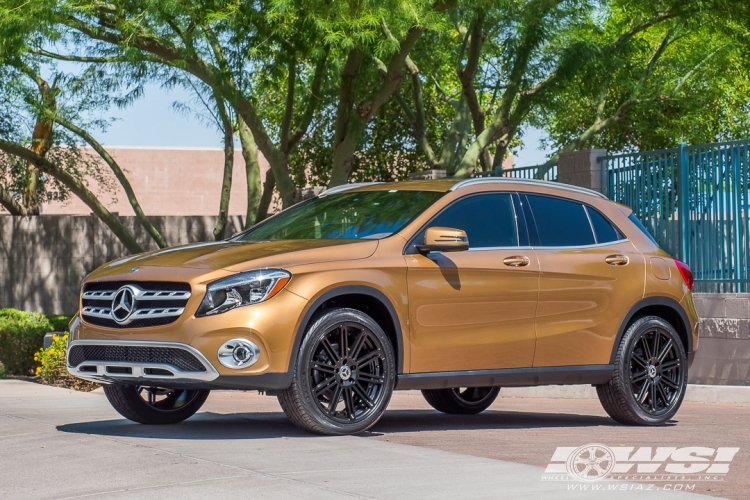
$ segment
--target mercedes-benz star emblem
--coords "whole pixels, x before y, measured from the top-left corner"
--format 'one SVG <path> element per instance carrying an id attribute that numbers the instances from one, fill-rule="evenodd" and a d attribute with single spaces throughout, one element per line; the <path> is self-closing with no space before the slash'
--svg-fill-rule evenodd
<path id="1" fill-rule="evenodd" d="M 111 316 L 118 324 L 125 324 L 135 309 L 135 295 L 133 289 L 127 286 L 123 286 L 117 291 L 112 301 L 111 308 Z"/>

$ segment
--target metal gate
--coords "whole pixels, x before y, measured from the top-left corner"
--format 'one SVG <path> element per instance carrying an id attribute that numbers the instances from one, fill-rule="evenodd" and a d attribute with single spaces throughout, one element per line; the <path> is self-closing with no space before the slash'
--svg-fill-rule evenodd
<path id="1" fill-rule="evenodd" d="M 689 264 L 694 274 L 697 292 L 750 292 L 750 186 L 749 163 L 750 140 L 729 142 L 691 146 L 682 144 L 677 148 L 607 156 L 599 158 L 604 178 L 602 185 L 607 187 L 607 195 L 613 200 L 629 206 L 666 251 Z"/>

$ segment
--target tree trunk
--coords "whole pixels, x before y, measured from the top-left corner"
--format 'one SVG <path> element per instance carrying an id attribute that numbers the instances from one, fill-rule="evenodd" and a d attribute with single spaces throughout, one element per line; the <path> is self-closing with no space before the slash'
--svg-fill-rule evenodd
<path id="1" fill-rule="evenodd" d="M 228 219 L 228 211 L 230 199 L 232 179 L 234 155 L 234 140 L 232 123 L 227 112 L 223 99 L 216 91 L 214 95 L 221 120 L 224 133 L 224 163 L 222 185 L 218 217 L 213 232 L 214 238 L 218 241 L 225 238 L 226 227 Z"/>
<path id="2" fill-rule="evenodd" d="M 240 140 L 242 148 L 242 153 L 245 163 L 247 186 L 247 206 L 246 217 L 244 228 L 248 228 L 255 224 L 258 216 L 258 211 L 261 200 L 261 185 L 260 168 L 258 158 L 258 151 L 256 147 L 252 133 L 243 120 L 238 117 L 238 127 Z"/>
<path id="3" fill-rule="evenodd" d="M 93 138 L 89 133 L 77 126 L 57 116 L 55 121 L 83 139 L 92 147 L 107 164 L 113 172 L 121 185 L 136 216 L 144 229 L 148 232 L 159 248 L 165 248 L 169 246 L 161 233 L 155 228 L 144 212 L 138 201 L 131 184 L 118 164 L 100 143 Z"/>
<path id="4" fill-rule="evenodd" d="M 267 218 L 269 209 L 273 196 L 275 185 L 275 179 L 273 171 L 270 168 L 266 173 L 266 178 L 263 186 L 263 190 L 259 204 L 255 222 L 257 223 Z"/>
<path id="5" fill-rule="evenodd" d="M 26 165 L 26 176 L 23 194 L 23 203 L 24 209 L 27 215 L 40 215 L 40 205 L 38 193 L 39 179 L 40 174 L 39 170 L 33 162 L 28 161 Z M 45 156 L 51 146 L 53 127 L 53 122 L 44 115 L 40 114 L 36 121 L 32 136 L 31 150 L 41 156 Z"/>
<path id="6" fill-rule="evenodd" d="M 56 178 L 84 202 L 94 213 L 98 218 L 104 222 L 131 253 L 141 253 L 143 250 L 129 231 L 120 221 L 118 217 L 111 213 L 85 185 L 82 181 L 76 178 L 69 173 L 35 152 L 17 144 L 0 139 L 0 150 L 33 163 L 39 170 Z"/>

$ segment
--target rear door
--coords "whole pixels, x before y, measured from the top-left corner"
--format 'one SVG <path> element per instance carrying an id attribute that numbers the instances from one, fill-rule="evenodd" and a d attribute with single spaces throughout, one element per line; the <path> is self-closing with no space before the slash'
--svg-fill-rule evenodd
<path id="1" fill-rule="evenodd" d="M 555 366 L 570 366 L 609 363 L 614 338 L 627 311 L 642 297 L 645 277 L 645 266 L 643 257 L 612 223 L 600 212 L 591 206 L 578 201 L 550 196 L 526 194 L 522 196 L 531 234 L 531 241 L 540 264 L 540 280 L 539 303 L 535 320 L 537 340 L 534 361 L 534 367 Z"/>
<path id="2" fill-rule="evenodd" d="M 422 244 L 426 227 L 438 226 L 462 229 L 467 233 L 470 250 L 457 252 L 420 254 L 412 250 L 407 250 L 409 310 L 412 372 L 434 372 L 523 367 L 532 367 L 535 340 L 534 321 L 537 298 L 539 269 L 537 260 L 529 246 L 525 225 L 517 213 L 513 194 L 496 192 L 471 195 L 458 200 L 439 213 L 415 238 L 412 245 Z"/>

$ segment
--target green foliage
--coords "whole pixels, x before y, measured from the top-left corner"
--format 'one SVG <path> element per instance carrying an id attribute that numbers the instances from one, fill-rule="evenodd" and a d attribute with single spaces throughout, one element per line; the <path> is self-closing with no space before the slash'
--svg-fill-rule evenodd
<path id="1" fill-rule="evenodd" d="M 7 308 L 0 310 L 0 361 L 3 365 L 7 374 L 14 375 L 32 375 L 35 364 L 33 355 L 42 347 L 44 335 L 52 330 L 52 326 L 46 316 L 41 313 L 30 313 Z"/>
<path id="2" fill-rule="evenodd" d="M 47 314 L 46 317 L 52 327 L 51 331 L 60 332 L 64 332 L 68 330 L 68 325 L 75 315 L 73 314 Z"/>
<path id="3" fill-rule="evenodd" d="M 743 138 L 750 136 L 750 107 L 746 27 L 706 2 L 702 5 L 687 3 L 674 9 L 699 9 L 692 15 L 676 15 L 642 31 L 626 41 L 621 41 L 622 34 L 653 14 L 654 5 L 620 5 L 613 1 L 600 15 L 600 25 L 581 36 L 602 55 L 587 61 L 575 77 L 561 85 L 558 91 L 536 110 L 531 122 L 546 129 L 550 136 L 549 146 L 555 149 L 603 148 L 612 151 L 645 150 L 672 147 L 681 142 L 696 144 Z"/>

